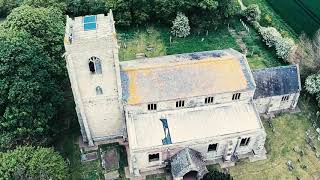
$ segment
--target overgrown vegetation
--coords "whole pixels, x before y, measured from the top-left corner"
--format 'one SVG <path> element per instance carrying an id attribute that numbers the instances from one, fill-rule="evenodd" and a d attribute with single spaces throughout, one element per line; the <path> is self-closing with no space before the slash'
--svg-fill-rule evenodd
<path id="1" fill-rule="evenodd" d="M 103 177 L 101 165 L 99 160 L 91 161 L 82 163 L 81 160 L 81 153 L 79 147 L 78 141 L 79 137 L 79 128 L 75 128 L 71 130 L 70 131 L 70 132 L 63 135 L 58 141 L 55 146 L 58 151 L 67 159 L 70 169 L 70 177 L 72 180 L 87 179 L 100 179 Z M 74 124 L 75 123 L 77 123 L 75 118 Z"/>
<path id="2" fill-rule="evenodd" d="M 204 33 L 191 33 L 188 37 L 184 38 L 172 38 L 170 43 L 170 28 L 162 26 L 154 26 L 142 28 L 118 29 L 118 42 L 121 47 L 119 56 L 121 60 L 128 60 L 135 59 L 135 55 L 138 53 L 145 53 L 147 57 L 154 57 L 158 56 L 176 54 L 210 50 L 232 48 L 240 50 L 239 46 L 234 39 L 229 33 L 226 25 L 222 25 L 216 30 L 208 31 L 208 34 Z"/>
<path id="3" fill-rule="evenodd" d="M 0 152 L 0 175 L 1 179 L 50 179 L 63 180 L 68 179 L 69 175 L 67 163 L 64 160 L 58 153 L 53 151 L 53 149 L 47 148 L 23 147 L 18 147 L 17 149 L 3 153 Z"/>

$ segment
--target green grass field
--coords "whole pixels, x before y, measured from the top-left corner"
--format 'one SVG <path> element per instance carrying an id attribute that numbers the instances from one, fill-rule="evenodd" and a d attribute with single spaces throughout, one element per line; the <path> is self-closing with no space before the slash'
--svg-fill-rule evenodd
<path id="1" fill-rule="evenodd" d="M 268 153 L 267 155 L 268 159 L 263 161 L 259 161 L 252 163 L 248 162 L 248 160 L 242 160 L 238 163 L 234 167 L 230 168 L 230 172 L 233 177 L 238 180 L 275 179 L 295 179 L 298 177 L 303 180 L 306 179 L 320 179 L 320 159 L 316 158 L 315 152 L 311 150 L 310 146 L 305 141 L 305 132 L 310 129 L 316 145 L 317 149 L 320 149 L 320 145 L 315 130 L 312 126 L 311 121 L 315 110 L 315 106 L 310 106 L 310 103 L 304 95 L 300 99 L 299 106 L 302 112 L 295 114 L 284 114 L 273 119 L 273 125 L 275 129 L 274 133 L 267 123 L 264 121 L 264 126 L 267 132 L 266 148 Z M 293 162 L 294 169 L 293 171 L 289 171 L 286 163 L 289 159 Z M 293 150 L 293 147 L 303 151 L 303 156 Z"/>
<path id="2" fill-rule="evenodd" d="M 310 36 L 312 36 L 320 27 L 320 1 L 318 0 L 270 0 L 268 1 L 271 5 L 282 18 L 300 35 L 303 31 L 304 32 Z"/>

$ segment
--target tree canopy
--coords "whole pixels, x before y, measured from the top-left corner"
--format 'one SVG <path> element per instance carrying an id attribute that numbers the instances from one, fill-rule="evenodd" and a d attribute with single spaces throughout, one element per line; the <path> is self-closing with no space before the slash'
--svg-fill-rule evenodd
<path id="1" fill-rule="evenodd" d="M 61 56 L 64 49 L 63 45 L 64 31 L 64 17 L 62 12 L 57 8 L 52 7 L 46 8 L 41 7 L 37 8 L 31 6 L 25 5 L 26 6 L 21 6 L 13 10 L 11 14 L 7 18 L 3 25 L 4 28 L 9 29 L 26 31 L 28 33 L 39 42 L 43 45 L 46 52 L 52 57 L 57 59 Z"/>
<path id="2" fill-rule="evenodd" d="M 40 142 L 45 140 L 47 136 L 53 133 L 55 124 L 54 119 L 57 113 L 57 110 L 62 102 L 63 98 L 63 92 L 58 83 L 59 82 L 61 69 L 47 54 L 42 44 L 25 31 L 17 31 L 8 29 L 0 31 L 0 102 L 0 150 L 13 147 L 20 143 Z"/>
<path id="3" fill-rule="evenodd" d="M 7 179 L 50 179 L 63 180 L 68 178 L 68 168 L 67 164 L 62 157 L 51 148 L 46 148 L 24 147 L 18 147 L 17 149 L 3 153 L 0 152 L 0 177 Z"/>

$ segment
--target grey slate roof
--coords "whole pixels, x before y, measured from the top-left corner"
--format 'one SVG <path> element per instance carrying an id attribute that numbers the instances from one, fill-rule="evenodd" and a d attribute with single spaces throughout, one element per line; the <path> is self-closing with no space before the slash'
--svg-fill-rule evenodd
<path id="1" fill-rule="evenodd" d="M 254 95 L 254 99 L 266 97 L 276 96 L 290 94 L 299 92 L 301 89 L 300 79 L 298 66 L 296 65 L 290 65 L 288 66 L 283 66 L 279 67 L 269 68 L 258 70 L 254 70 L 253 72 L 253 76 L 255 80 L 256 86 L 256 90 Z"/>
<path id="2" fill-rule="evenodd" d="M 186 148 L 180 151 L 171 158 L 171 172 L 174 178 L 175 177 L 182 177 L 187 173 L 191 171 L 196 171 L 198 172 L 200 177 L 201 177 L 209 171 L 207 169 L 200 153 L 196 151 L 189 148 Z"/>

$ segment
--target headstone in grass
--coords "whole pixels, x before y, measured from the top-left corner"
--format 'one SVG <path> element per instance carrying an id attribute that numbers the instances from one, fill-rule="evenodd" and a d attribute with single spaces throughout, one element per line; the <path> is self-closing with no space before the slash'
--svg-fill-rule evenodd
<path id="1" fill-rule="evenodd" d="M 109 172 L 104 174 L 104 179 L 107 180 L 114 180 L 119 179 L 119 175 L 120 176 L 118 171 L 116 169 L 115 171 Z"/>
<path id="2" fill-rule="evenodd" d="M 136 56 L 137 59 L 139 59 L 147 57 L 145 53 L 137 53 Z"/>
<path id="3" fill-rule="evenodd" d="M 289 171 L 292 171 L 294 169 L 293 162 L 290 160 L 288 160 L 286 164 L 287 164 Z"/>
<path id="4" fill-rule="evenodd" d="M 145 48 L 147 49 L 145 50 L 149 51 L 153 51 L 155 49 L 153 47 L 149 46 Z"/>

